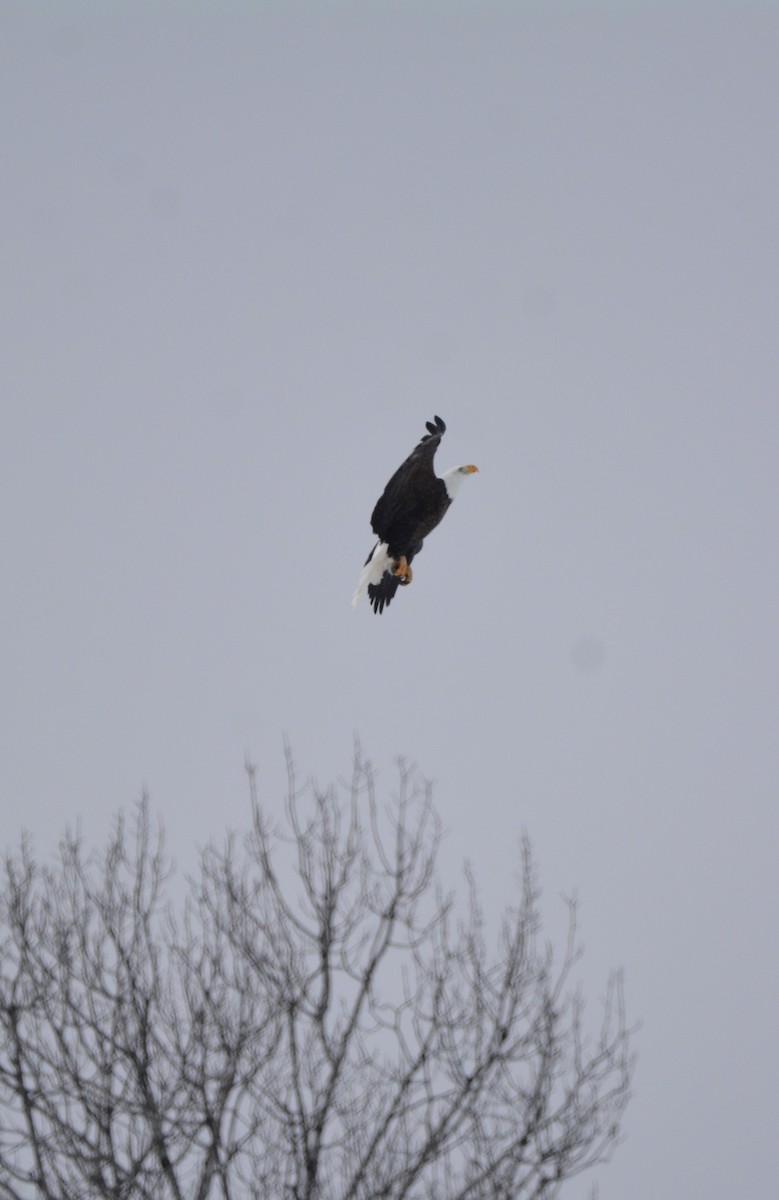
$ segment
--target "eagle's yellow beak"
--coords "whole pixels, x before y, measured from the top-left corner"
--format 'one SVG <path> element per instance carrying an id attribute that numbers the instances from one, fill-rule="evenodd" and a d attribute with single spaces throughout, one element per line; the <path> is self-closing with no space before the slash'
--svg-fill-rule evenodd
<path id="1" fill-rule="evenodd" d="M 472 464 L 464 467 L 465 473 L 471 473 L 478 472 L 479 468 Z"/>

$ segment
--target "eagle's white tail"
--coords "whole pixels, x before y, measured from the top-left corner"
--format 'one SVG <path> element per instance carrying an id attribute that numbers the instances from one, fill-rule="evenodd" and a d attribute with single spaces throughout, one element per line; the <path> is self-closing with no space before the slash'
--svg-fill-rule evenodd
<path id="1" fill-rule="evenodd" d="M 377 542 L 362 571 L 357 588 L 352 599 L 352 607 L 356 606 L 367 590 L 369 584 L 378 584 L 386 570 L 390 569 L 392 561 L 388 552 L 388 544 L 381 542 Z"/>

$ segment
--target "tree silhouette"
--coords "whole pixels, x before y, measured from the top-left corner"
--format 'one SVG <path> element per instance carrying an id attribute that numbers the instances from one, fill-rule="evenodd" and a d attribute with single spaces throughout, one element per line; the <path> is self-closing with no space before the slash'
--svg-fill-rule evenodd
<path id="1" fill-rule="evenodd" d="M 401 763 L 397 795 L 380 807 L 370 766 L 357 751 L 351 781 L 336 788 L 298 787 L 290 753 L 284 829 L 276 833 L 258 800 L 255 769 L 250 768 L 252 818 L 250 831 L 204 851 L 183 903 L 170 900 L 170 868 L 144 799 L 131 830 L 120 816 L 103 854 L 86 853 L 78 835 L 65 835 L 55 868 L 39 867 L 27 842 L 5 859 L 5 887 L 0 906 L 0 1192 L 10 1200 L 114 1198 L 346 1200 L 485 1200 L 554 1197 L 566 1180 L 610 1156 L 629 1095 L 632 1062 L 619 977 L 611 978 L 596 1035 L 585 1033 L 582 1002 L 570 979 L 578 954 L 571 908 L 570 934 L 559 964 L 541 938 L 537 888 L 529 844 L 522 841 L 520 887 L 490 952 L 474 879 L 466 870 L 468 899 L 459 910 L 437 881 L 436 858 L 441 832 L 429 785 Z"/>

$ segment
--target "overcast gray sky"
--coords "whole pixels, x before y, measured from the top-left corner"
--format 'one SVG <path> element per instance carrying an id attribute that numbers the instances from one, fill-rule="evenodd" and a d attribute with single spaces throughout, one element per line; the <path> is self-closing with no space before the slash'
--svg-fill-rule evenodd
<path id="1" fill-rule="evenodd" d="M 0 9 L 0 109 L 2 125 L 2 621 L 2 802 L 7 843 L 27 826 L 46 851 L 68 821 L 101 843 L 114 813 L 148 787 L 176 854 L 247 819 L 246 753 L 257 762 L 265 803 L 281 808 L 285 730 L 302 769 L 324 782 L 348 771 L 355 730 L 389 792 L 398 753 L 432 777 L 448 833 L 443 866 L 451 879 L 469 854 L 492 915 L 511 897 L 518 836 L 526 828 L 535 846 L 552 930 L 562 926 L 560 893 L 579 893 L 586 992 L 597 999 L 610 965 L 625 964 L 630 1015 L 644 1022 L 627 1141 L 599 1178 L 601 1200 L 769 1195 L 776 1185 L 779 667 L 779 399 L 779 7 L 773 4 L 167 4 L 3 3 Z M 436 412 L 449 424 L 437 465 L 479 464 L 415 565 L 415 580 L 381 618 L 349 601 L 372 540 L 368 519 L 378 494 Z"/>

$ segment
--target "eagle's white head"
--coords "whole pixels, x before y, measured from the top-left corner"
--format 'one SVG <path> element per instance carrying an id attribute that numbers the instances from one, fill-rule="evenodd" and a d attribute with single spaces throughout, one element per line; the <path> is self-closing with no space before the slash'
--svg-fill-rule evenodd
<path id="1" fill-rule="evenodd" d="M 467 465 L 457 466 L 445 471 L 441 477 L 444 483 L 450 500 L 453 500 L 458 488 L 464 479 L 469 475 L 478 471 L 478 467 L 471 464 Z"/>

